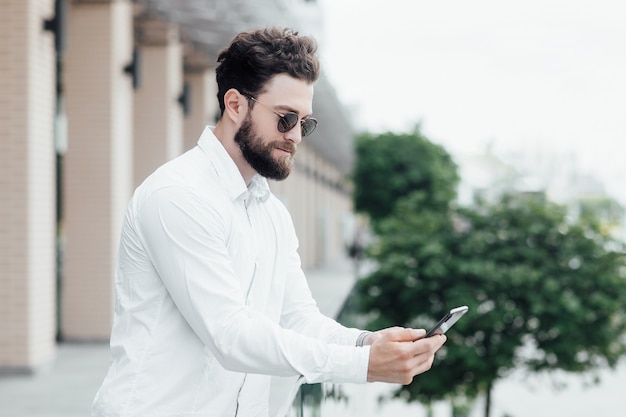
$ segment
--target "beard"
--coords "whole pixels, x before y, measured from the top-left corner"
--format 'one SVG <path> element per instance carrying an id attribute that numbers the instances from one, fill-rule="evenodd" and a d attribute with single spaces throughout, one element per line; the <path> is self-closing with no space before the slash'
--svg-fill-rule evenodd
<path id="1" fill-rule="evenodd" d="M 279 145 L 275 142 L 264 144 L 262 138 L 256 133 L 249 113 L 242 125 L 235 135 L 233 140 L 238 144 L 244 158 L 251 167 L 260 175 L 268 179 L 283 180 L 288 177 L 294 163 L 295 145 L 289 142 L 284 142 Z M 292 155 L 279 158 L 274 158 L 271 153 L 276 147 L 290 151 Z"/>

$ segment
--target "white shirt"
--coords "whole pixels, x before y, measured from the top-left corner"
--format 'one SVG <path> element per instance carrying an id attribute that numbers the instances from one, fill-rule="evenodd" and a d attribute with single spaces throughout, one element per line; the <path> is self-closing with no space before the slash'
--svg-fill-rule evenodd
<path id="1" fill-rule="evenodd" d="M 196 147 L 162 166 L 137 188 L 127 210 L 121 236 L 118 265 L 115 281 L 116 298 L 114 322 L 111 337 L 111 364 L 104 381 L 95 398 L 92 410 L 94 417 L 152 417 L 267 416 L 270 376 L 302 376 L 306 382 L 366 382 L 369 347 L 354 347 L 360 330 L 346 328 L 321 314 L 313 300 L 297 254 L 297 240 L 291 219 L 285 207 L 270 191 L 265 179 L 257 175 L 248 188 L 235 164 L 210 128 L 206 128 Z"/>

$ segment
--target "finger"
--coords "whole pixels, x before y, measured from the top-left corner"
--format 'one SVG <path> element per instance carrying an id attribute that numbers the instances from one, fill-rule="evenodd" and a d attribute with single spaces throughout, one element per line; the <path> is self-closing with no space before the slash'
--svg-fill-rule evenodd
<path id="1" fill-rule="evenodd" d="M 421 338 L 425 335 L 425 330 L 421 329 L 413 329 L 409 328 L 393 327 L 395 328 L 386 329 L 385 335 L 389 341 L 404 342 L 411 342 Z"/>
<path id="2" fill-rule="evenodd" d="M 437 350 L 443 346 L 447 340 L 447 337 L 443 334 L 439 334 L 441 335 L 436 335 L 432 337 L 432 339 L 435 344 L 435 350 Z"/>
<path id="3" fill-rule="evenodd" d="M 413 341 L 421 339 L 426 335 L 426 330 L 422 329 L 413 329 L 416 334 L 416 337 Z"/>
<path id="4" fill-rule="evenodd" d="M 413 357 L 411 361 L 411 365 L 413 376 L 421 374 L 431 369 L 434 362 L 435 355 L 437 351 L 441 346 L 443 344 L 443 340 L 434 341 L 428 340 L 428 343 L 423 344 L 422 349 Z"/>
<path id="5" fill-rule="evenodd" d="M 433 343 L 434 345 L 441 346 L 447 341 L 447 337 L 443 334 L 437 334 L 423 340 L 429 340 L 429 343 Z"/>
<path id="6" fill-rule="evenodd" d="M 414 356 L 422 354 L 433 355 L 441 348 L 447 339 L 444 335 L 437 335 L 427 338 L 422 338 L 418 340 L 411 344 L 411 348 Z"/>
<path id="7" fill-rule="evenodd" d="M 399 368 L 394 377 L 386 382 L 393 382 L 407 385 L 411 383 L 414 377 L 430 370 L 434 361 L 434 355 L 428 355 L 424 354 L 408 359 L 405 363 L 405 367 Z"/>
<path id="8" fill-rule="evenodd" d="M 419 355 L 415 357 L 416 361 L 414 363 L 413 367 L 413 371 L 414 377 L 428 371 L 432 368 L 434 361 L 435 354 L 429 355 Z"/>
<path id="9" fill-rule="evenodd" d="M 412 340 L 414 341 L 422 339 L 426 334 L 426 330 L 422 329 L 411 329 L 415 331 L 416 333 L 416 337 Z"/>

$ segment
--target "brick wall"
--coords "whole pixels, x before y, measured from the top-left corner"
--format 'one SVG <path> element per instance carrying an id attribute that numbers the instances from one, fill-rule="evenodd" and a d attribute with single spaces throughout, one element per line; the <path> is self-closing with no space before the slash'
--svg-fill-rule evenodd
<path id="1" fill-rule="evenodd" d="M 53 131 L 55 59 L 52 34 L 42 31 L 43 19 L 52 16 L 53 0 L 3 0 L 0 4 L 0 133 L 0 250 L 0 364 L 0 370 L 31 370 L 51 360 L 54 354 L 55 310 L 54 298 L 55 278 L 55 160 Z"/>

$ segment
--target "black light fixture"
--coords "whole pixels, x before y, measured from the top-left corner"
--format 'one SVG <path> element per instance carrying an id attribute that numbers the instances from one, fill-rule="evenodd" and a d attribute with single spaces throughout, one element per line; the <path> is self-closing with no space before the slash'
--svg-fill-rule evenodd
<path id="1" fill-rule="evenodd" d="M 141 54 L 138 48 L 134 47 L 132 54 L 132 58 L 131 62 L 124 67 L 123 72 L 131 76 L 132 80 L 133 89 L 136 90 L 140 88 L 141 84 L 141 80 L 140 76 L 141 72 Z"/>
<path id="2" fill-rule="evenodd" d="M 191 89 L 189 83 L 185 82 L 182 91 L 177 100 L 182 107 L 183 113 L 186 117 L 190 113 L 191 109 Z"/>
<path id="3" fill-rule="evenodd" d="M 43 24 L 43 28 L 45 31 L 49 31 L 53 33 L 55 37 L 55 49 L 57 53 L 61 53 L 66 48 L 67 28 L 67 9 L 66 0 L 55 0 L 54 15 L 52 18 L 44 20 Z"/>

